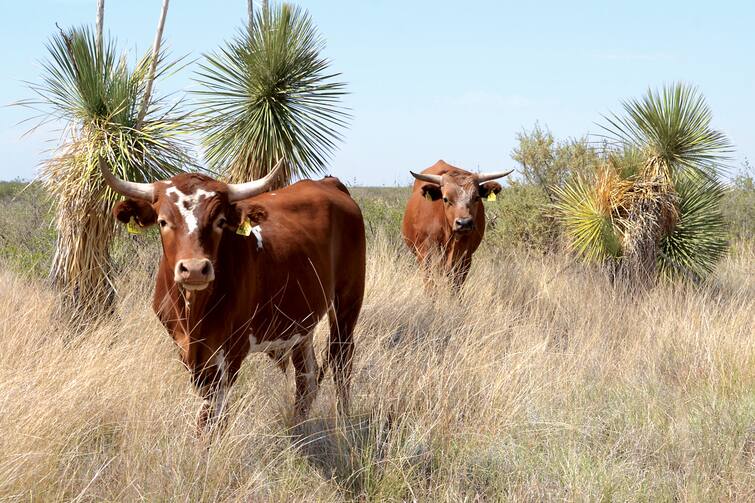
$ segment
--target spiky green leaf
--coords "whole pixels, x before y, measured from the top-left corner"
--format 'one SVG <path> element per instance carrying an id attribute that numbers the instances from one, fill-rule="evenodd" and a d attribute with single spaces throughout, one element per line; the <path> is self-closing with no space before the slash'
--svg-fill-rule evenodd
<path id="1" fill-rule="evenodd" d="M 197 80 L 201 87 L 196 93 L 201 103 L 199 111 L 204 132 L 205 158 L 214 170 L 223 171 L 230 181 L 238 182 L 260 177 L 268 172 L 281 157 L 285 158 L 284 171 L 288 180 L 293 176 L 305 177 L 324 172 L 329 158 L 341 138 L 340 132 L 347 124 L 348 114 L 340 104 L 346 85 L 334 79 L 339 75 L 329 72 L 330 62 L 321 56 L 324 43 L 309 15 L 303 9 L 284 4 L 258 11 L 252 27 L 244 30 L 215 53 L 208 54 L 200 65 Z"/>
<path id="2" fill-rule="evenodd" d="M 100 55 L 97 51 L 94 33 L 87 26 L 57 33 L 48 44 L 49 58 L 43 62 L 42 83 L 29 85 L 37 98 L 18 103 L 37 110 L 40 124 L 55 121 L 63 123 L 67 133 L 67 155 L 69 159 L 77 158 L 76 166 L 64 163 L 51 163 L 52 168 L 43 173 L 54 191 L 71 189 L 58 186 L 64 179 L 66 184 L 79 183 L 82 195 L 102 183 L 95 162 L 98 154 L 105 156 L 118 174 L 124 178 L 136 181 L 150 181 L 167 178 L 193 165 L 187 153 L 189 146 L 185 139 L 188 132 L 187 113 L 183 111 L 180 103 L 169 104 L 165 97 L 152 100 L 146 118 L 140 128 L 136 128 L 138 109 L 144 97 L 150 54 L 143 57 L 130 69 L 125 54 L 119 55 L 114 40 L 107 40 Z M 158 65 L 157 79 L 176 69 L 178 62 L 168 63 L 161 58 Z M 60 177 L 59 170 L 65 166 L 74 170 L 73 176 Z M 87 155 L 74 154 L 69 150 L 75 147 Z"/>
<path id="3" fill-rule="evenodd" d="M 611 115 L 606 117 L 608 124 L 603 127 L 609 134 L 623 144 L 638 149 L 643 152 L 648 159 L 657 159 L 668 172 L 672 181 L 679 172 L 691 172 L 710 177 L 714 176 L 726 166 L 732 147 L 724 133 L 711 128 L 712 113 L 704 98 L 695 87 L 681 83 L 677 83 L 663 87 L 659 93 L 650 89 L 642 99 L 631 99 L 623 102 L 625 116 Z"/>
<path id="4" fill-rule="evenodd" d="M 659 266 L 662 274 L 667 277 L 681 276 L 686 277 L 703 278 L 713 271 L 719 260 L 725 255 L 727 247 L 727 235 L 726 224 L 721 211 L 721 201 L 724 195 L 724 189 L 719 182 L 707 178 L 692 175 L 680 177 L 676 183 L 678 201 L 679 221 L 671 234 L 660 242 Z"/>
<path id="5" fill-rule="evenodd" d="M 596 189 L 581 178 L 575 178 L 563 187 L 554 187 L 557 198 L 555 206 L 559 218 L 564 226 L 572 248 L 578 255 L 588 261 L 600 262 L 608 258 L 618 258 L 621 254 L 619 235 L 611 214 L 610 209 L 600 203 Z"/>

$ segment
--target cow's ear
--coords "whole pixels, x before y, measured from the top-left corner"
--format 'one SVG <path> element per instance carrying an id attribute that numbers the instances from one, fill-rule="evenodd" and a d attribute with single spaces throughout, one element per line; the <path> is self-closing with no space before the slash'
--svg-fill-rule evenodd
<path id="1" fill-rule="evenodd" d="M 497 194 L 501 192 L 502 186 L 497 182 L 493 181 L 489 181 L 479 185 L 479 196 L 485 198 L 491 193 Z"/>
<path id="2" fill-rule="evenodd" d="M 151 204 L 145 201 L 129 199 L 118 202 L 113 209 L 113 214 L 117 220 L 123 223 L 129 223 L 133 217 L 140 226 L 145 227 L 153 225 L 157 219 L 157 214 Z"/>
<path id="3" fill-rule="evenodd" d="M 253 225 L 257 225 L 267 220 L 268 215 L 266 209 L 257 204 L 243 202 L 235 205 L 234 220 L 232 224 L 237 226 L 247 220 Z"/>
<path id="4" fill-rule="evenodd" d="M 442 198 L 442 194 L 441 190 L 439 186 L 435 184 L 423 184 L 420 189 L 423 197 L 428 198 L 434 201 Z"/>

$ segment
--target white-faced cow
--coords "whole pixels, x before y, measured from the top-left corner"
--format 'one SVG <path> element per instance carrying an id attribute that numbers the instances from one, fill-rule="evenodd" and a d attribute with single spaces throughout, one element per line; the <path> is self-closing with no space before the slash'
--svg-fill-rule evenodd
<path id="1" fill-rule="evenodd" d="M 501 185 L 493 180 L 508 175 L 512 171 L 481 174 L 476 174 L 457 168 L 440 160 L 419 174 L 410 172 L 416 180 L 406 208 L 402 224 L 402 232 L 405 243 L 416 256 L 421 266 L 427 271 L 434 262 L 439 262 L 443 272 L 451 277 L 454 288 L 458 290 L 465 280 L 472 262 L 472 256 L 482 241 L 485 229 L 485 218 L 484 207 L 481 199 L 501 191 Z"/>
<path id="2" fill-rule="evenodd" d="M 127 197 L 114 208 L 114 216 L 123 223 L 134 221 L 143 227 L 158 223 L 163 252 L 156 280 L 153 309 L 179 348 L 180 356 L 204 401 L 197 425 L 202 432 L 217 422 L 226 403 L 229 390 L 248 352 L 263 352 L 277 360 L 284 371 L 289 357 L 295 370 L 296 393 L 294 419 L 304 420 L 328 365 L 333 370 L 340 412 L 348 411 L 351 368 L 354 349 L 353 332 L 362 304 L 365 282 L 365 235 L 361 211 L 343 184 L 331 176 L 319 181 L 305 180 L 272 192 L 265 192 L 277 175 L 277 169 L 261 180 L 240 184 L 226 184 L 201 174 L 180 174 L 168 180 L 147 184 L 120 180 L 100 161 L 100 167 L 107 184 L 116 192 Z M 313 346 L 313 328 L 327 312 L 330 324 L 330 336 L 322 368 L 318 368 Z M 240 226 L 250 232 L 236 233 Z"/>

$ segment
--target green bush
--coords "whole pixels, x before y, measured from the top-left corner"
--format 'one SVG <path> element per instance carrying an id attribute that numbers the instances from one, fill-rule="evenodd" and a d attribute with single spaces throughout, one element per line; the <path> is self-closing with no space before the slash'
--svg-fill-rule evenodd
<path id="1" fill-rule="evenodd" d="M 367 240 L 381 234 L 392 240 L 401 240 L 401 224 L 406 204 L 412 190 L 408 187 L 353 187 L 350 190 L 352 196 L 360 207 L 364 218 Z"/>
<path id="2" fill-rule="evenodd" d="M 729 233 L 731 241 L 750 240 L 755 238 L 755 181 L 752 175 L 753 170 L 748 163 L 745 163 L 743 172 L 736 176 L 732 185 L 726 193 L 722 201 L 722 210 L 725 220 L 729 225 Z"/>
<path id="3" fill-rule="evenodd" d="M 48 273 L 54 249 L 55 233 L 50 224 L 51 219 L 49 199 L 41 186 L 36 183 L 28 184 L 27 182 L 15 181 L 13 182 L 0 182 L 0 261 L 19 271 L 42 277 Z"/>
<path id="4" fill-rule="evenodd" d="M 510 186 L 504 188 L 498 196 L 496 201 L 484 202 L 488 226 L 485 239 L 491 246 L 502 246 L 508 248 L 521 247 L 534 251 L 543 253 L 554 251 L 558 246 L 560 230 L 551 213 L 550 201 L 544 191 L 536 185 L 511 182 Z"/>

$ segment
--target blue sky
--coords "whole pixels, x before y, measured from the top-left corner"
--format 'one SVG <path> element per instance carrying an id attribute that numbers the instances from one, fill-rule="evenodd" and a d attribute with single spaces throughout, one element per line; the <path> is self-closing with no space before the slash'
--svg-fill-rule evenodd
<path id="1" fill-rule="evenodd" d="M 698 85 L 714 112 L 714 127 L 724 131 L 736 146 L 735 165 L 755 155 L 755 2 L 749 1 L 515 1 L 306 1 L 298 3 L 309 10 L 327 42 L 326 53 L 352 93 L 345 100 L 354 117 L 341 148 L 333 156 L 331 173 L 353 184 L 409 184 L 408 170 L 421 170 L 440 158 L 466 169 L 494 170 L 515 167 L 510 155 L 518 132 L 538 121 L 559 137 L 575 137 L 598 132 L 602 114 L 620 110 L 620 100 L 641 95 L 649 88 L 680 80 Z M 0 105 L 32 96 L 23 82 L 39 80 L 40 60 L 46 56 L 45 43 L 56 27 L 94 23 L 95 0 L 43 0 L 19 2 L 4 1 L 0 33 L 0 48 L 4 69 L 0 77 Z M 168 15 L 165 36 L 173 55 L 189 54 L 193 59 L 216 48 L 246 20 L 246 0 L 173 1 Z M 50 127 L 22 137 L 28 127 L 17 123 L 30 115 L 28 110 L 0 107 L 0 179 L 30 178 L 60 136 Z M 105 25 L 122 47 L 135 55 L 151 47 L 161 0 L 106 0 Z M 158 92 L 190 90 L 193 66 L 166 82 Z"/>

